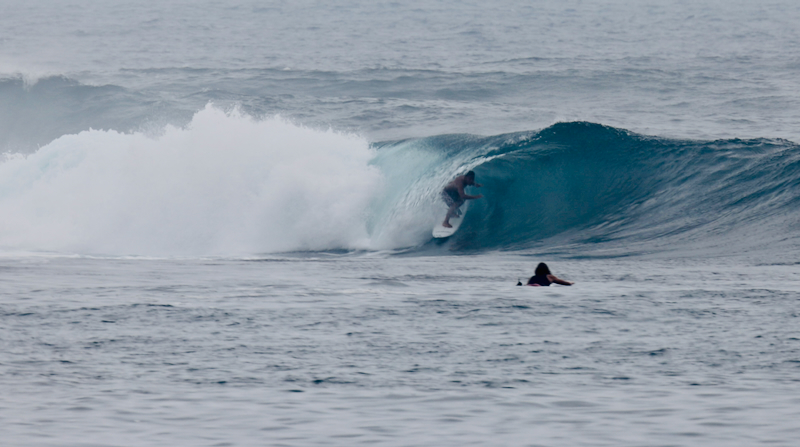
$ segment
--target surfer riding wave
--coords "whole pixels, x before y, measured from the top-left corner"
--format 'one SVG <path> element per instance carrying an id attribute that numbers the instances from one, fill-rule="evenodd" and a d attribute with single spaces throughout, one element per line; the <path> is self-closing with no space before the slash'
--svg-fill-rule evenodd
<path id="1" fill-rule="evenodd" d="M 470 186 L 481 187 L 482 185 L 475 182 L 475 175 L 473 171 L 470 171 L 465 174 L 457 177 L 452 181 L 446 185 L 442 192 L 442 197 L 449 208 L 442 226 L 446 228 L 453 228 L 449 222 L 450 218 L 460 213 L 459 208 L 466 200 L 478 199 L 484 197 L 480 194 L 476 195 L 467 195 L 465 191 L 465 186 Z"/>

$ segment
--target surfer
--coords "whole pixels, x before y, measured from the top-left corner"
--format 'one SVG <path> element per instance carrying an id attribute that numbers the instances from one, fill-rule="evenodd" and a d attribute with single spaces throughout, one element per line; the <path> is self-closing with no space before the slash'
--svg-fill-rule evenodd
<path id="1" fill-rule="evenodd" d="M 528 281 L 527 286 L 548 286 L 553 283 L 569 286 L 575 284 L 572 282 L 566 281 L 559 278 L 554 275 L 552 275 L 548 267 L 545 263 L 539 263 L 535 270 L 534 275 Z"/>
<path id="2" fill-rule="evenodd" d="M 484 197 L 480 194 L 474 196 L 465 194 L 465 186 L 471 186 L 480 187 L 483 185 L 475 183 L 475 175 L 473 171 L 469 171 L 465 174 L 457 177 L 445 186 L 442 193 L 442 197 L 449 208 L 442 225 L 446 228 L 453 228 L 449 222 L 450 218 L 457 214 L 461 205 L 467 200 L 478 199 Z"/>

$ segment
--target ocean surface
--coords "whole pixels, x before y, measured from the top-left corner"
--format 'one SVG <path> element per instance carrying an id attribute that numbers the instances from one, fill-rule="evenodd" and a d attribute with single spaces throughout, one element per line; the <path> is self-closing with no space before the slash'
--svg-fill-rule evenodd
<path id="1" fill-rule="evenodd" d="M 373 1 L 18 1 L 0 0 L 0 391 L 0 445 L 32 447 L 269 446 L 797 446 L 800 442 L 800 36 L 800 6 L 787 0 L 773 1 Z M 474 170 L 483 198 L 471 202 L 461 228 L 449 239 L 434 240 L 430 230 L 445 217 L 440 191 L 454 176 Z M 540 261 L 574 286 L 521 287 Z"/>

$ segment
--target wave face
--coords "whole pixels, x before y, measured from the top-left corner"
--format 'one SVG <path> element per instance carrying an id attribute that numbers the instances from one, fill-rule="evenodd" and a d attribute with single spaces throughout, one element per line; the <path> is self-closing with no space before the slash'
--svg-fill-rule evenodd
<path id="1" fill-rule="evenodd" d="M 573 255 L 601 249 L 613 254 L 688 251 L 725 254 L 798 247 L 800 229 L 800 150 L 796 144 L 783 140 L 686 141 L 643 136 L 596 124 L 578 122 L 557 124 L 542 130 L 494 136 L 451 135 L 373 144 L 355 135 L 304 128 L 277 118 L 257 120 L 235 111 L 229 113 L 207 106 L 184 128 L 168 126 L 157 136 L 94 130 L 60 137 L 32 154 L 7 155 L 0 169 L 0 248 L 4 251 L 32 250 L 105 255 L 229 255 L 346 249 L 463 252 L 494 250 L 561 250 Z M 471 202 L 461 229 L 445 243 L 431 244 L 431 230 L 446 212 L 439 192 L 449 180 L 473 168 L 485 198 Z"/>
<path id="2" fill-rule="evenodd" d="M 650 137 L 591 123 L 574 122 L 558 124 L 537 132 L 526 132 L 483 138 L 463 136 L 445 136 L 415 141 L 411 146 L 425 148 L 440 158 L 431 174 L 441 184 L 443 171 L 474 169 L 485 198 L 472 202 L 463 224 L 447 247 L 453 250 L 517 250 L 559 247 L 572 254 L 600 249 L 619 254 L 686 251 L 691 253 L 730 254 L 752 251 L 797 248 L 800 234 L 800 148 L 794 143 L 784 140 L 731 140 L 703 142 Z M 400 142 L 382 150 L 408 146 L 410 142 Z M 420 188 L 434 199 L 436 194 L 428 188 Z"/>

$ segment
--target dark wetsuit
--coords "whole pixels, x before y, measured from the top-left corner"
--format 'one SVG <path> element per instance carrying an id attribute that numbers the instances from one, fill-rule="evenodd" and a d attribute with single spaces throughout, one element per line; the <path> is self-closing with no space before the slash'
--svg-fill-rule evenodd
<path id="1" fill-rule="evenodd" d="M 530 278 L 527 284 L 527 285 L 531 285 L 550 286 L 552 282 L 548 279 L 547 275 L 535 275 Z"/>

